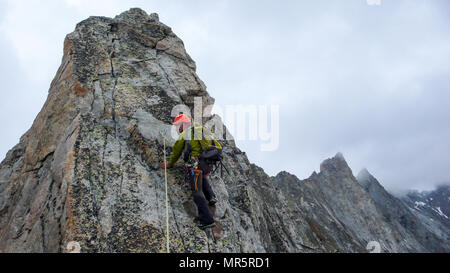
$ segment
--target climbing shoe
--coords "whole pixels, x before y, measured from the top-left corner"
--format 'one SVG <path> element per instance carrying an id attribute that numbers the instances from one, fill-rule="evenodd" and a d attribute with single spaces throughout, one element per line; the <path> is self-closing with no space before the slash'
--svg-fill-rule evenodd
<path id="1" fill-rule="evenodd" d="M 208 204 L 209 206 L 213 206 L 217 203 L 217 199 L 214 197 L 210 200 L 209 200 Z"/>
<path id="2" fill-rule="evenodd" d="M 201 224 L 203 223 L 198 224 L 198 227 L 203 230 L 208 229 L 206 228 L 211 228 L 215 227 L 215 222 L 208 224 Z"/>

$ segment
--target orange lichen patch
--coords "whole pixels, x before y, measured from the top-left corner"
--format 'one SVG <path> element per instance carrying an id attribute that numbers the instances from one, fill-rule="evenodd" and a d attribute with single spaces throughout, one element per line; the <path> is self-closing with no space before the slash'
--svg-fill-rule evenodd
<path id="1" fill-rule="evenodd" d="M 72 46 L 72 44 L 69 39 L 66 38 L 64 42 L 64 55 L 68 54 Z"/>
<path id="2" fill-rule="evenodd" d="M 50 92 L 56 88 L 57 89 L 61 88 L 60 85 L 67 79 L 72 76 L 72 67 L 73 63 L 71 55 L 67 55 L 65 54 L 62 61 L 61 65 L 58 70 L 57 73 L 51 83 L 50 89 L 51 91 Z"/>
<path id="3" fill-rule="evenodd" d="M 71 60 L 69 60 L 67 64 L 67 65 L 63 71 L 63 74 L 61 78 L 61 81 L 63 81 L 67 79 L 72 76 L 72 71 L 73 61 Z"/>
<path id="4" fill-rule="evenodd" d="M 75 80 L 75 85 L 74 89 L 76 96 L 80 97 L 84 97 L 87 93 L 87 89 L 83 87 L 79 81 L 77 80 Z"/>
<path id="5" fill-rule="evenodd" d="M 73 171 L 75 167 L 75 147 L 72 147 L 72 150 L 68 154 L 66 158 L 66 162 L 64 164 L 64 173 L 63 180 L 67 181 L 68 185 L 67 192 L 67 200 L 66 198 L 67 206 L 67 224 L 69 235 L 74 235 L 76 226 L 76 221 L 73 212 L 74 206 L 73 208 L 72 187 L 71 182 L 73 178 Z M 72 136 L 73 139 L 76 139 L 79 133 L 79 126 L 78 124 Z"/>
<path id="6" fill-rule="evenodd" d="M 72 233 L 75 229 L 75 225 L 74 223 L 75 221 L 73 213 L 72 202 L 72 198 L 71 191 L 72 193 L 72 188 L 71 184 L 68 185 L 67 198 L 67 207 L 68 205 L 67 214 L 67 225 L 70 231 L 71 229 Z"/>
<path id="7" fill-rule="evenodd" d="M 72 185 L 69 183 L 67 191 L 67 197 L 66 201 L 67 211 L 67 223 L 66 221 L 67 228 L 65 232 L 67 237 L 69 238 L 73 238 L 75 236 L 76 232 L 76 220 L 74 214 L 74 210 L 72 194 Z"/>

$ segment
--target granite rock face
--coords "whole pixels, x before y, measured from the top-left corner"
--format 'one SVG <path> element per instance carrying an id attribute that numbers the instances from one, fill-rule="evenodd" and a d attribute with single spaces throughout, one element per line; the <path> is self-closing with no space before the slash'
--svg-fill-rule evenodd
<path id="1" fill-rule="evenodd" d="M 66 36 L 62 63 L 51 85 L 47 100 L 31 128 L 8 154 L 0 166 L 0 252 L 65 252 L 70 241 L 79 242 L 82 252 L 165 252 L 165 191 L 163 174 L 159 166 L 163 159 L 163 136 L 170 136 L 174 105 L 185 105 L 191 111 L 196 97 L 200 99 L 205 113 L 214 100 L 207 92 L 205 85 L 196 74 L 196 64 L 185 51 L 183 43 L 169 27 L 160 22 L 156 14 L 149 15 L 141 9 L 132 9 L 113 18 L 92 17 L 78 24 L 74 32 Z M 231 173 L 222 177 L 212 176 L 212 186 L 218 197 L 216 217 L 220 222 L 221 239 L 197 228 L 195 223 L 196 209 L 189 192 L 185 187 L 182 162 L 168 171 L 170 243 L 172 252 L 297 252 L 326 251 L 307 223 L 301 210 L 291 205 L 281 192 L 276 190 L 270 178 L 258 167 L 250 163 L 245 155 L 231 141 L 222 141 L 224 148 L 224 164 Z M 166 138 L 168 148 L 174 139 Z"/>
<path id="2" fill-rule="evenodd" d="M 164 175 L 159 166 L 163 159 L 163 146 L 166 141 L 168 155 L 174 140 L 170 137 L 172 120 L 179 110 L 192 111 L 195 104 L 200 102 L 204 111 L 203 122 L 221 118 L 209 115 L 210 106 L 215 102 L 196 73 L 196 64 L 186 52 L 183 43 L 169 27 L 160 22 L 157 14 L 148 14 L 140 9 L 132 9 L 113 18 L 91 17 L 77 25 L 75 31 L 65 37 L 63 61 L 50 87 L 47 100 L 32 126 L 9 153 L 0 165 L 0 252 L 68 252 L 69 242 L 78 242 L 81 252 L 164 252 L 166 244 L 165 230 L 166 218 Z M 222 141 L 225 167 L 231 172 L 222 176 L 217 173 L 210 178 L 218 200 L 216 214 L 220 236 L 198 229 L 194 221 L 196 210 L 189 191 L 184 184 L 183 163 L 179 162 L 168 173 L 170 247 L 172 252 L 367 252 L 366 246 L 369 241 L 379 241 L 384 252 L 428 251 L 427 246 L 413 240 L 385 221 L 385 215 L 377 206 L 377 201 L 356 180 L 341 154 L 322 163 L 321 172 L 301 181 L 285 172 L 272 179 L 259 167 L 250 163 L 244 152 L 238 149 L 232 140 Z"/>

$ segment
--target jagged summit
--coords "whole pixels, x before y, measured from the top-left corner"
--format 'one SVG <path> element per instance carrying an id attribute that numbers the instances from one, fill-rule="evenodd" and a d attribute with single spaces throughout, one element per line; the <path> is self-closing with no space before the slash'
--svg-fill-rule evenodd
<path id="1" fill-rule="evenodd" d="M 365 168 L 361 169 L 357 176 L 358 177 L 362 178 L 360 179 L 368 178 L 372 177 L 372 176 L 368 170 L 366 169 L 368 168 Z"/>
<path id="2" fill-rule="evenodd" d="M 94 21 L 109 20 L 113 19 L 117 22 L 121 22 L 135 25 L 137 23 L 160 23 L 158 13 L 151 13 L 149 14 L 144 10 L 140 8 L 130 8 L 129 10 L 125 11 L 118 15 L 113 18 L 106 17 L 102 16 L 92 16 L 82 21 L 77 25 L 83 24 L 90 21 Z"/>
<path id="3" fill-rule="evenodd" d="M 204 109 L 215 101 L 206 91 L 206 87 L 195 72 L 196 66 L 185 50 L 182 40 L 175 35 L 171 28 L 160 22 L 155 14 L 150 15 L 139 9 L 132 9 L 113 18 L 91 17 L 77 24 L 75 31 L 66 36 L 62 62 L 50 87 L 47 100 L 32 126 L 0 165 L 0 252 L 65 252 L 70 241 L 78 243 L 82 252 L 165 252 L 165 198 L 164 179 L 159 166 L 163 159 L 163 135 L 169 148 L 173 141 L 169 136 L 175 106 L 185 106 L 184 111 L 192 110 L 195 99 L 200 98 Z M 232 141 L 222 141 L 224 164 L 231 174 L 222 177 L 213 175 L 211 184 L 218 198 L 216 216 L 220 221 L 221 237 L 216 239 L 199 229 L 195 223 L 196 209 L 189 192 L 184 186 L 183 162 L 168 171 L 170 249 L 174 252 L 321 252 L 328 250 L 313 233 L 301 210 L 291 206 L 280 191 L 275 188 L 269 176 L 260 168 L 250 163 L 245 154 L 235 147 Z"/>
<path id="4" fill-rule="evenodd" d="M 171 28 L 167 26 L 160 22 L 158 13 L 151 13 L 149 14 L 145 11 L 139 8 L 132 8 L 122 13 L 121 14 L 114 17 L 114 20 L 119 22 L 128 23 L 134 25 L 136 25 L 136 23 L 145 24 L 149 23 L 162 25 L 169 29 Z"/>
<path id="5" fill-rule="evenodd" d="M 346 161 L 342 153 L 340 152 L 339 151 L 336 155 L 331 158 L 326 159 L 322 164 L 330 162 L 337 162 L 335 163 L 340 162 L 346 162 Z"/>
<path id="6" fill-rule="evenodd" d="M 345 159 L 342 153 L 340 152 L 338 152 L 335 156 L 334 158 L 337 159 L 344 160 L 345 162 Z"/>
<path id="7" fill-rule="evenodd" d="M 371 173 L 365 168 L 363 168 L 358 174 L 356 177 L 359 183 L 364 186 L 366 187 L 371 183 L 378 183 Z"/>
<path id="8" fill-rule="evenodd" d="M 131 8 L 127 11 L 125 11 L 115 17 L 114 19 L 120 21 L 134 22 L 139 21 L 143 22 L 150 21 L 155 22 L 159 22 L 159 15 L 156 13 L 151 13 L 150 16 L 147 12 L 140 8 Z"/>
<path id="9" fill-rule="evenodd" d="M 280 171 L 276 176 L 272 177 L 271 178 L 277 188 L 281 188 L 287 191 L 292 188 L 297 188 L 301 187 L 301 180 L 297 178 L 298 177 L 286 171 Z"/>
<path id="10" fill-rule="evenodd" d="M 328 173 L 341 173 L 341 175 L 345 176 L 352 175 L 352 171 L 348 165 L 342 153 L 339 152 L 333 157 L 325 160 L 321 163 L 320 168 L 320 172 L 325 174 Z"/>

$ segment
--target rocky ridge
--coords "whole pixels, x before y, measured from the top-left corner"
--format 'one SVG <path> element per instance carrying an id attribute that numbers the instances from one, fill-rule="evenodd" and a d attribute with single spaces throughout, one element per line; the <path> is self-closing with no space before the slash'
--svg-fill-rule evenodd
<path id="1" fill-rule="evenodd" d="M 65 39 L 62 63 L 50 87 L 47 100 L 32 126 L 22 137 L 0 165 L 0 252 L 66 252 L 68 243 L 74 241 L 80 244 L 82 252 L 165 252 L 165 199 L 164 178 L 159 165 L 163 160 L 164 139 L 169 147 L 174 142 L 170 137 L 172 117 L 181 109 L 190 112 L 199 98 L 205 112 L 203 122 L 221 118 L 209 115 L 207 107 L 215 102 L 196 73 L 196 64 L 185 50 L 183 43 L 169 27 L 160 22 L 157 14 L 148 14 L 140 9 L 131 9 L 113 18 L 91 17 L 79 23 Z M 389 223 L 377 196 L 385 196 L 381 190 L 376 194 L 357 180 L 341 154 L 323 161 L 320 172 L 303 181 L 285 172 L 271 178 L 259 167 L 250 163 L 244 152 L 237 148 L 232 140 L 220 141 L 224 148 L 224 164 L 230 172 L 222 177 L 216 174 L 210 180 L 219 200 L 216 213 L 221 236 L 217 238 L 197 228 L 193 220 L 196 215 L 195 206 L 183 182 L 183 167 L 181 162 L 168 171 L 170 242 L 172 252 L 367 252 L 367 242 L 378 241 L 383 251 L 391 252 L 434 251 L 448 251 L 449 247 L 435 242 L 428 244 L 412 238 L 408 228 L 399 229 L 403 223 L 394 216 L 395 224 Z"/>

